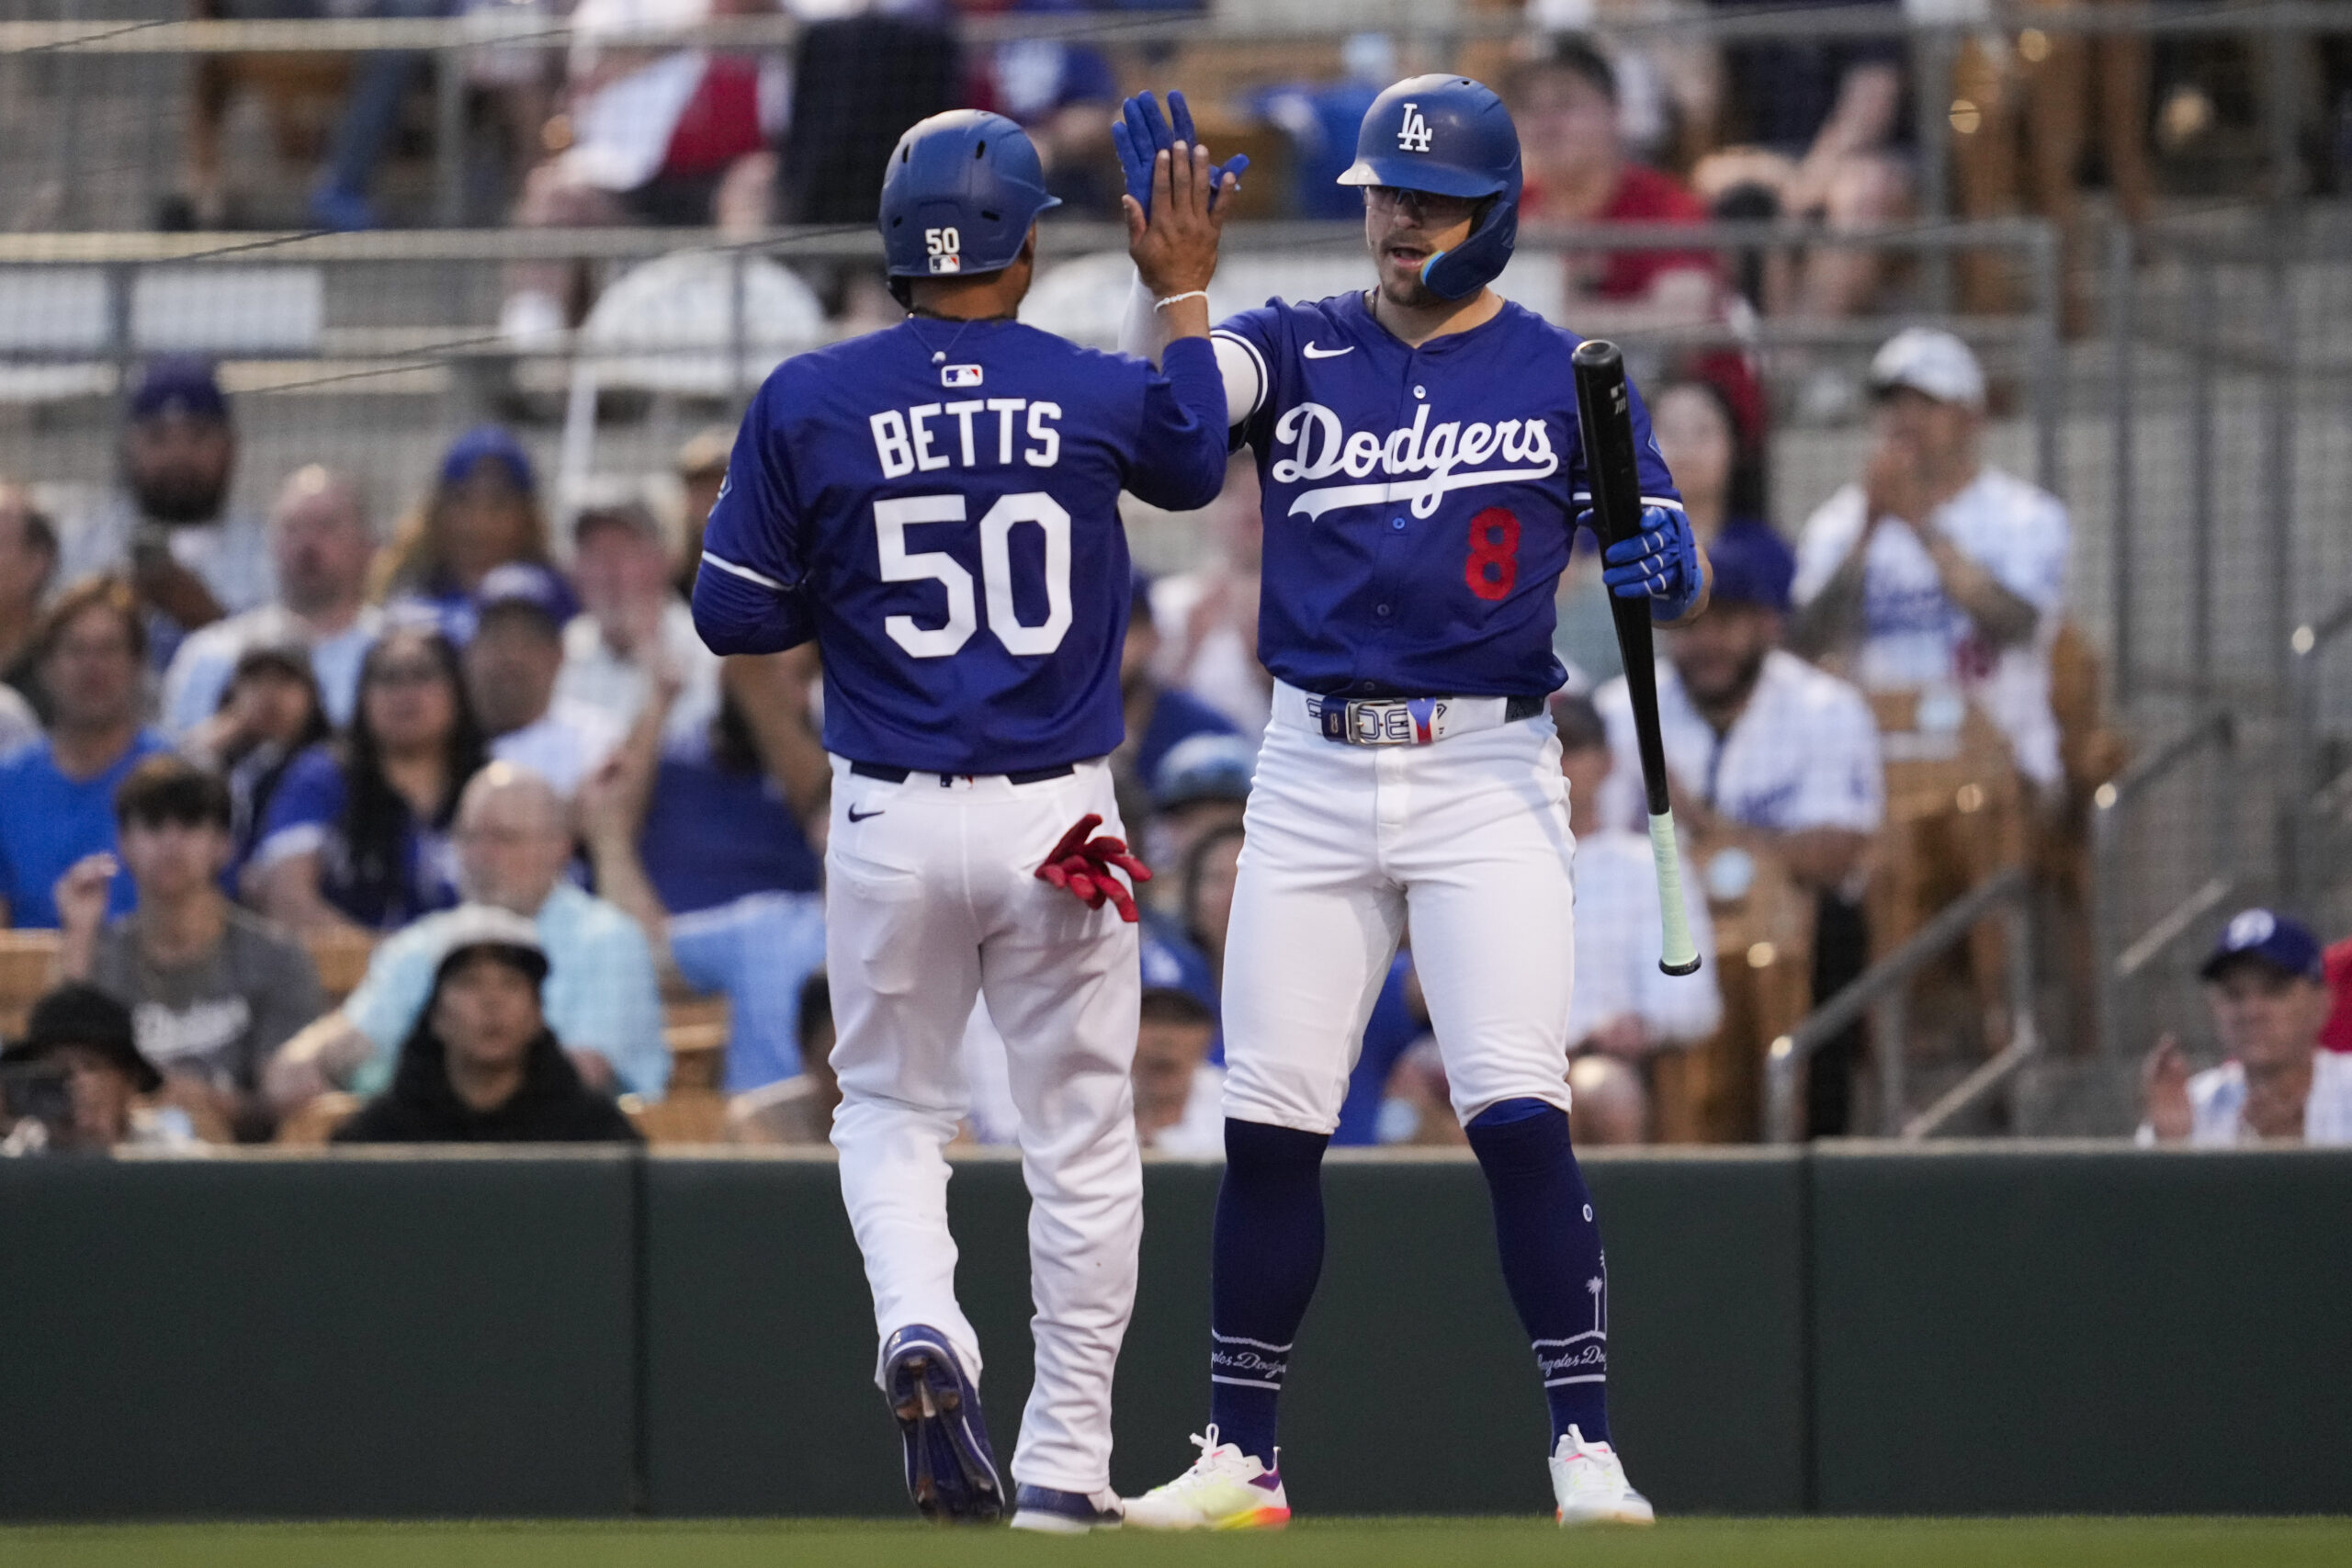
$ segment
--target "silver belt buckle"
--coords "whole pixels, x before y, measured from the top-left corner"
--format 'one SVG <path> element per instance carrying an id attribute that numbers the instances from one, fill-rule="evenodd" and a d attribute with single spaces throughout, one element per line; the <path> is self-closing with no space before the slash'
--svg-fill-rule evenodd
<path id="1" fill-rule="evenodd" d="M 1310 701 L 1322 737 L 1334 742 L 1362 746 L 1427 745 L 1442 737 L 1450 698 L 1340 699 L 1325 697 Z"/>

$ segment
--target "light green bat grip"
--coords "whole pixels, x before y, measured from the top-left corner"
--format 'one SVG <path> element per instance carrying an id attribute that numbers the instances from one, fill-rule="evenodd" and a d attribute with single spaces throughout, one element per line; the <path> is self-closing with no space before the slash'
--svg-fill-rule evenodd
<path id="1" fill-rule="evenodd" d="M 1666 975 L 1679 976 L 1698 972 L 1702 961 L 1690 930 L 1680 877 L 1674 821 L 1670 810 L 1647 818 L 1661 906 L 1663 943 L 1660 968 Z"/>

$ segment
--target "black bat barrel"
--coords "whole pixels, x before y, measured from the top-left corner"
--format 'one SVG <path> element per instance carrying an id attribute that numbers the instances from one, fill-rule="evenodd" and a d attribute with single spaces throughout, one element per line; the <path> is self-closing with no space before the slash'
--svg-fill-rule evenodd
<path id="1" fill-rule="evenodd" d="M 1643 510 L 1629 388 L 1621 350 L 1609 341 L 1595 339 L 1581 343 L 1571 355 L 1579 426 L 1598 532 L 1604 547 L 1638 535 Z M 1653 634 L 1647 601 L 1611 596 L 1610 602 L 1634 709 L 1648 813 L 1657 817 L 1669 807 L 1668 775 L 1658 725 Z"/>

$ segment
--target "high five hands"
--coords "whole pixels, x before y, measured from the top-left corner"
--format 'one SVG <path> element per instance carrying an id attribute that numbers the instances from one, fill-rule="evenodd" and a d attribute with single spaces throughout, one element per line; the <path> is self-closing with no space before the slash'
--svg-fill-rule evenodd
<path id="1" fill-rule="evenodd" d="M 1130 254 L 1144 285 L 1164 308 L 1204 290 L 1216 270 L 1218 242 L 1232 204 L 1219 199 L 1238 190 L 1238 175 L 1249 161 L 1240 154 L 1220 166 L 1195 140 L 1192 119 L 1180 94 L 1171 92 L 1172 127 L 1148 93 L 1128 99 L 1113 130 L 1128 188 L 1122 203 L 1127 221 Z M 1204 298 L 1197 310 L 1187 308 L 1167 323 L 1179 336 L 1205 333 L 1208 310 Z"/>

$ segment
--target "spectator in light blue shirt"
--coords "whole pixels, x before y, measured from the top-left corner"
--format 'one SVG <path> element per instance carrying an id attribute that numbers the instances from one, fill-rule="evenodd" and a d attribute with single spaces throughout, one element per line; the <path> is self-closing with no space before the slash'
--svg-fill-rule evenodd
<path id="1" fill-rule="evenodd" d="M 169 748 L 166 739 L 138 724 L 147 633 L 130 588 L 119 578 L 93 578 L 67 589 L 51 611 L 34 645 L 36 671 L 53 708 L 50 733 L 0 761 L 0 917 L 18 927 L 55 927 L 60 923 L 51 889 L 78 860 L 116 848 L 115 791 L 141 758 Z M 110 891 L 108 916 L 128 915 L 136 900 L 130 878 L 117 874 Z"/>
<path id="2" fill-rule="evenodd" d="M 626 911 L 564 879 L 572 842 L 563 809 L 546 780 L 511 764 L 492 762 L 469 784 L 460 802 L 456 836 L 462 878 L 469 899 L 504 908 L 533 919 L 551 965 L 543 991 L 546 1021 L 592 1089 L 658 1100 L 666 1089 L 670 1070 L 653 953 L 645 932 Z M 384 942 L 373 954 L 367 976 L 341 1008 L 289 1042 L 272 1067 L 268 1089 L 282 1112 L 333 1086 L 371 1094 L 388 1083 L 401 1046 L 428 1001 L 451 910 L 420 919 Z"/>

